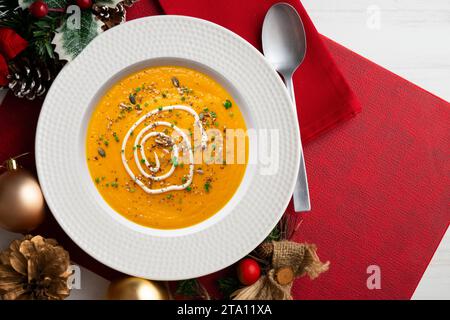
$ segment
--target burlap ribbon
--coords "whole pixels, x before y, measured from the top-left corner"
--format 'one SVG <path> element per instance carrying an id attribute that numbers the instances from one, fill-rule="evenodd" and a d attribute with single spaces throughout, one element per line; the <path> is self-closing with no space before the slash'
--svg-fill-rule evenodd
<path id="1" fill-rule="evenodd" d="M 312 244 L 301 243 L 297 243 L 289 241 L 275 241 L 271 243 L 273 247 L 270 270 L 265 275 L 261 276 L 257 282 L 252 285 L 243 288 L 236 291 L 231 295 L 234 300 L 292 300 L 291 290 L 294 279 L 302 276 L 306 274 L 312 279 L 316 278 L 323 272 L 327 271 L 329 267 L 329 262 L 322 263 L 316 253 L 316 246 Z M 286 284 L 278 279 L 280 270 L 287 269 L 293 273 L 292 281 Z"/>

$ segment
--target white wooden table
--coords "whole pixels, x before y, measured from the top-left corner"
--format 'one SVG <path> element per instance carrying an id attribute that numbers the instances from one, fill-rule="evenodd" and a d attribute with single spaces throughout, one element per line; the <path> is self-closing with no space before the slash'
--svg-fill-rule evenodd
<path id="1" fill-rule="evenodd" d="M 302 0 L 303 3 L 319 31 L 330 38 L 444 99 L 450 101 L 450 0 Z M 413 297 L 415 299 L 450 299 L 450 230 L 448 230 L 424 275 Z M 103 299 L 109 282 L 83 268 L 81 272 L 81 289 L 72 291 L 70 299 Z M 5 248 L 10 241 L 19 236 L 0 229 L 0 249 Z"/>

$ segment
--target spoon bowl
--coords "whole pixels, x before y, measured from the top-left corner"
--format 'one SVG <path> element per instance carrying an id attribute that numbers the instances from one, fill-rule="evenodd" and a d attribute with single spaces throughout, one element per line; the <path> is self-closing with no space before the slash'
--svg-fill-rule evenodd
<path id="1" fill-rule="evenodd" d="M 264 54 L 267 60 L 273 65 L 275 69 L 283 75 L 293 73 L 303 61 L 306 54 L 306 36 L 303 24 L 296 10 L 291 5 L 284 3 L 280 3 L 271 7 L 265 18 L 262 31 L 262 42 Z"/>

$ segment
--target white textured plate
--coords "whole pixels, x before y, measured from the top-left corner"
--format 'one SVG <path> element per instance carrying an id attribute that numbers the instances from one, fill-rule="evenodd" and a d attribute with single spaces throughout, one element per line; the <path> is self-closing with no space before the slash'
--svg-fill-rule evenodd
<path id="1" fill-rule="evenodd" d="M 158 16 L 131 21 L 106 32 L 98 37 L 72 62 L 62 70 L 47 95 L 39 120 L 36 139 L 36 159 L 39 178 L 47 202 L 56 219 L 69 236 L 86 252 L 101 262 L 124 273 L 157 280 L 174 280 L 198 277 L 224 268 L 240 259 L 255 248 L 268 234 L 282 215 L 292 194 L 299 161 L 299 130 L 288 95 L 280 78 L 256 49 L 234 33 L 207 21 L 181 16 Z M 204 222 L 189 228 L 174 230 L 158 230 L 139 226 L 127 220 L 110 208 L 98 193 L 89 175 L 86 161 L 85 142 L 87 122 L 98 99 L 110 86 L 125 75 L 148 66 L 172 64 L 187 66 L 209 74 L 227 88 L 240 106 L 249 128 L 260 129 L 273 129 L 279 132 L 279 166 L 274 174 L 260 174 L 264 166 L 257 161 L 256 138 L 250 137 L 249 163 L 243 182 L 230 202 L 218 213 Z"/>

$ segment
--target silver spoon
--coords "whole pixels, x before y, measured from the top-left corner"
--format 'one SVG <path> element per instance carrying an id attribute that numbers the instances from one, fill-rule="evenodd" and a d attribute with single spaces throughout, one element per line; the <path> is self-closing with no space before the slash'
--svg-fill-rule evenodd
<path id="1" fill-rule="evenodd" d="M 283 77 L 289 93 L 293 101 L 294 112 L 296 116 L 295 97 L 292 77 L 295 71 L 303 61 L 306 53 L 306 39 L 304 27 L 300 17 L 294 7 L 286 3 L 279 3 L 272 6 L 267 13 L 264 20 L 262 32 L 262 39 L 263 51 L 266 58 Z M 299 171 L 293 195 L 295 212 L 311 211 L 308 186 L 303 151 L 301 147 L 301 155 Z"/>

